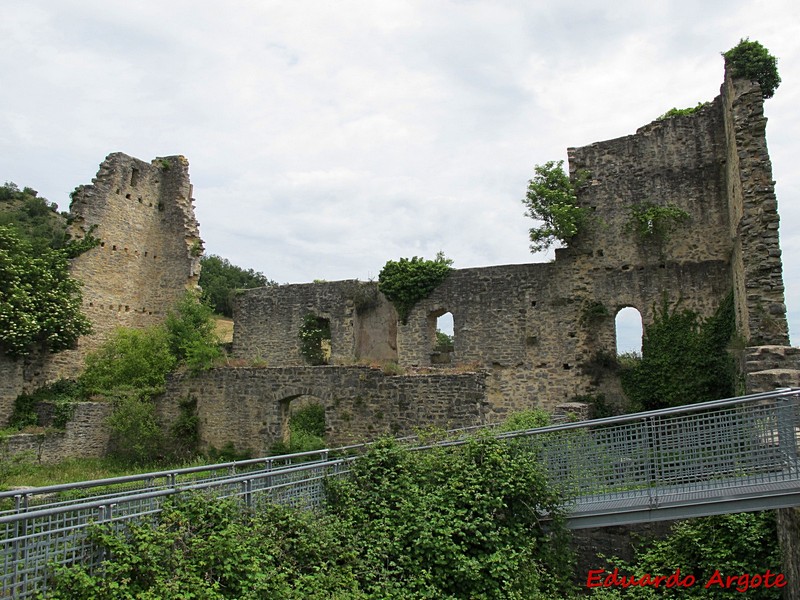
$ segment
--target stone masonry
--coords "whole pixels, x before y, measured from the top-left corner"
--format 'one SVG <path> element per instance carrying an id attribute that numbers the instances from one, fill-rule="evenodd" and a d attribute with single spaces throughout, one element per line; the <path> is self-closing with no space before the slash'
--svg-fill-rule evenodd
<path id="1" fill-rule="evenodd" d="M 733 290 L 739 331 L 755 343 L 787 344 L 787 337 L 776 202 L 764 134 L 763 102 L 758 84 L 726 77 L 720 96 L 692 115 L 658 120 L 625 137 L 568 150 L 571 173 L 589 172 L 589 183 L 579 191 L 578 202 L 592 212 L 591 225 L 574 239 L 569 249 L 557 250 L 555 262 L 455 270 L 429 297 L 416 305 L 404 325 L 374 284 L 351 281 L 282 286 L 242 292 L 236 304 L 233 355 L 277 367 L 303 365 L 298 334 L 303 317 L 309 313 L 331 322 L 331 364 L 395 361 L 407 369 L 436 365 L 435 340 L 436 317 L 448 312 L 453 314 L 455 346 L 450 363 L 487 372 L 487 399 L 494 419 L 511 410 L 539 406 L 549 409 L 578 395 L 603 392 L 612 403 L 621 404 L 620 391 L 613 378 L 598 376 L 598 365 L 616 352 L 614 316 L 625 306 L 638 309 L 646 326 L 665 301 L 709 317 L 725 296 Z M 631 209 L 644 202 L 675 206 L 689 213 L 689 219 L 668 239 L 642 240 L 630 231 Z M 601 307 L 600 314 L 589 319 L 591 308 Z"/>

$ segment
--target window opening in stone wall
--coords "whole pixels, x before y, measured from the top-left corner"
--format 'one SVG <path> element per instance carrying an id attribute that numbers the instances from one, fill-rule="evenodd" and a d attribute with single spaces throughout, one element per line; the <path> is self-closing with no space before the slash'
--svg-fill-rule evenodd
<path id="1" fill-rule="evenodd" d="M 432 339 L 433 345 L 431 355 L 431 364 L 450 364 L 454 349 L 454 328 L 453 315 L 448 311 L 442 310 L 431 313 L 429 317 L 429 324 L 432 328 Z"/>
<path id="2" fill-rule="evenodd" d="M 307 362 L 313 366 L 324 365 L 329 364 L 332 349 L 331 342 L 331 334 L 330 319 L 319 317 L 309 312 L 304 318 L 299 332 L 300 344 L 300 353 Z"/>
<path id="3" fill-rule="evenodd" d="M 280 402 L 281 418 L 281 439 L 270 448 L 271 454 L 278 454 L 300 452 L 325 448 L 326 444 L 325 438 L 326 426 L 325 410 L 319 398 L 307 394 L 286 399 Z"/>
<path id="4" fill-rule="evenodd" d="M 642 320 L 640 312 L 636 308 L 630 307 L 625 307 L 618 312 L 615 318 L 616 344 L 616 350 L 618 355 L 634 353 L 641 356 L 643 331 Z"/>
<path id="5" fill-rule="evenodd" d="M 135 188 L 137 184 L 139 179 L 139 170 L 136 168 L 132 168 L 131 173 L 130 186 Z M 130 195 L 128 195 L 127 198 L 130 198 Z"/>

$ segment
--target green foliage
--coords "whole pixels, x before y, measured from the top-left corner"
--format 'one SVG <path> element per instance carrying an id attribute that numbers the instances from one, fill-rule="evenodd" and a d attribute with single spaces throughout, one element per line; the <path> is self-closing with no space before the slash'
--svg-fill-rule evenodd
<path id="1" fill-rule="evenodd" d="M 525 430 L 548 426 L 551 424 L 551 416 L 547 411 L 540 409 L 531 409 L 513 413 L 507 417 L 497 429 L 497 431 L 505 432 Z"/>
<path id="2" fill-rule="evenodd" d="M 676 406 L 733 396 L 735 377 L 735 370 L 732 358 L 727 351 L 727 347 L 735 332 L 735 321 L 732 294 L 729 294 L 712 317 L 703 320 L 694 312 L 670 307 L 666 299 L 655 316 L 653 324 L 645 327 L 643 338 L 641 360 L 631 356 L 621 371 L 621 380 L 625 393 L 632 402 L 646 410 Z"/>
<path id="3" fill-rule="evenodd" d="M 66 232 L 66 219 L 64 215 L 58 213 L 56 204 L 48 202 L 45 198 L 39 197 L 36 191 L 28 187 L 21 190 L 13 183 L 7 182 L 0 189 L 0 226 L 13 227 L 18 237 L 29 243 L 37 252 L 46 249 L 51 250 L 64 248 L 68 244 L 69 237 Z"/>
<path id="4" fill-rule="evenodd" d="M 446 353 L 454 351 L 454 337 L 441 331 L 437 329 L 435 332 L 436 340 L 434 348 L 434 352 L 439 352 Z"/>
<path id="5" fill-rule="evenodd" d="M 237 449 L 233 442 L 229 441 L 224 444 L 222 448 L 218 449 L 212 445 L 208 449 L 206 453 L 210 461 L 215 463 L 224 462 L 229 462 L 245 460 L 249 459 L 253 457 L 252 451 L 249 449 Z"/>
<path id="6" fill-rule="evenodd" d="M 125 536 L 100 526 L 94 532 L 95 541 L 114 559 L 105 562 L 103 569 L 92 575 L 80 566 L 61 569 L 56 576 L 51 597 L 55 600 L 115 600 L 119 598 L 161 599 L 186 598 L 255 600 L 269 598 L 290 600 L 357 599 L 366 597 L 358 592 L 353 567 L 358 559 L 345 544 L 348 536 L 338 523 L 315 513 L 274 506 L 264 506 L 256 513 L 245 512 L 232 500 L 212 501 L 198 495 L 176 504 L 171 501 L 159 515 L 155 528 L 148 523 L 130 525 Z"/>
<path id="7" fill-rule="evenodd" d="M 664 120 L 672 117 L 679 116 L 689 116 L 694 114 L 705 107 L 711 104 L 707 102 L 700 102 L 694 107 L 682 108 L 684 109 L 673 108 L 669 110 L 665 113 L 657 118 L 656 120 Z"/>
<path id="8" fill-rule="evenodd" d="M 749 38 L 744 38 L 734 47 L 723 54 L 727 66 L 731 67 L 733 76 L 747 79 L 758 82 L 761 88 L 763 98 L 767 99 L 773 96 L 781 81 L 777 68 L 777 59 L 770 54 L 768 50 L 757 41 L 749 41 Z"/>
<path id="9" fill-rule="evenodd" d="M 271 447 L 271 454 L 282 454 L 302 452 L 326 448 L 325 435 L 326 426 L 325 415 L 325 410 L 322 405 L 314 403 L 306 405 L 292 412 L 289 421 L 289 443 L 280 442 L 275 444 Z"/>
<path id="10" fill-rule="evenodd" d="M 36 408 L 40 402 L 48 402 L 54 405 L 53 427 L 63 429 L 72 416 L 74 402 L 82 400 L 84 396 L 82 387 L 77 381 L 66 379 L 60 379 L 52 383 L 43 386 L 31 393 L 20 394 L 15 400 L 13 412 L 9 420 L 9 428 L 22 429 L 29 426 L 43 425 L 38 420 Z"/>
<path id="11" fill-rule="evenodd" d="M 663 205 L 657 205 L 651 202 L 643 202 L 630 207 L 630 218 L 624 229 L 628 233 L 632 233 L 642 241 L 652 240 L 661 243 L 665 242 L 673 230 L 680 224 L 689 220 L 690 216 L 687 212 L 671 204 Z"/>
<path id="12" fill-rule="evenodd" d="M 428 297 L 436 288 L 450 274 L 453 261 L 445 257 L 443 252 L 438 252 L 434 261 L 415 256 L 410 259 L 402 258 L 398 261 L 388 260 L 379 274 L 378 288 L 394 305 L 402 322 L 406 323 L 411 310 L 420 301 Z"/>
<path id="13" fill-rule="evenodd" d="M 107 421 L 110 429 L 111 455 L 120 461 L 129 464 L 142 466 L 152 464 L 163 457 L 162 450 L 163 439 L 161 430 L 156 419 L 154 405 L 151 399 L 138 393 L 134 390 L 118 389 L 114 390 L 112 398 L 113 410 Z"/>
<path id="14" fill-rule="evenodd" d="M 602 302 L 595 300 L 584 302 L 579 319 L 579 324 L 584 327 L 591 327 L 602 322 L 604 320 L 610 316 L 610 314 L 608 310 Z"/>
<path id="15" fill-rule="evenodd" d="M 211 308 L 199 301 L 196 295 L 187 291 L 183 298 L 179 301 L 174 309 L 168 314 L 164 324 L 168 338 L 170 352 L 177 362 L 186 365 L 191 371 L 197 371 L 209 368 L 223 354 L 216 334 Z"/>
<path id="16" fill-rule="evenodd" d="M 169 435 L 164 441 L 164 449 L 166 457 L 171 461 L 191 460 L 197 456 L 200 442 L 199 425 L 199 420 L 197 412 L 197 399 L 192 396 L 188 396 L 179 401 L 179 416 L 170 427 Z"/>
<path id="17" fill-rule="evenodd" d="M 201 274 L 199 280 L 199 284 L 203 291 L 203 299 L 210 304 L 217 313 L 229 317 L 233 317 L 233 300 L 236 290 L 262 287 L 276 284 L 268 279 L 264 274 L 250 269 L 246 270 L 230 263 L 227 259 L 214 255 L 208 255 L 201 258 Z"/>
<path id="18" fill-rule="evenodd" d="M 97 394 L 115 396 L 118 390 L 129 391 L 140 397 L 151 395 L 163 391 L 167 373 L 175 367 L 177 360 L 170 350 L 170 339 L 164 327 L 152 327 L 144 330 L 128 329 L 119 329 L 98 349 L 86 356 L 86 368 L 78 379 L 88 395 Z"/>
<path id="19" fill-rule="evenodd" d="M 71 348 L 79 337 L 91 331 L 90 321 L 81 313 L 81 297 L 80 284 L 69 276 L 67 258 L 63 252 L 46 248 L 37 248 L 29 242 L 19 237 L 13 228 L 0 226 L 0 347 L 10 356 L 17 357 L 29 354 L 36 345 L 52 352 Z"/>
<path id="20" fill-rule="evenodd" d="M 547 162 L 543 165 L 535 165 L 535 177 L 528 182 L 527 197 L 521 201 L 527 208 L 526 215 L 532 219 L 542 221 L 542 225 L 530 229 L 531 251 L 536 252 L 546 250 L 558 240 L 567 245 L 577 235 L 588 219 L 589 209 L 577 206 L 577 189 L 584 185 L 589 175 L 582 171 L 574 181 L 563 171 L 563 160 Z"/>
<path id="21" fill-rule="evenodd" d="M 635 587 L 625 589 L 605 590 L 595 587 L 591 598 L 728 598 L 740 594 L 734 589 L 721 589 L 717 584 L 705 589 L 706 584 L 718 569 L 722 577 L 761 573 L 769 569 L 774 573 L 781 572 L 781 565 L 774 512 L 732 514 L 682 521 L 675 524 L 667 537 L 639 547 L 631 565 L 614 558 L 609 569 L 618 568 L 620 575 L 634 575 L 638 578 L 645 574 L 669 576 L 679 568 L 682 576 L 693 575 L 697 583 L 692 587 L 667 589 L 662 585 L 659 589 Z M 779 600 L 782 590 L 762 587 L 746 591 L 746 598 Z"/>
<path id="22" fill-rule="evenodd" d="M 490 437 L 481 437 L 459 447 L 437 448 L 423 452 L 412 452 L 391 441 L 380 441 L 352 466 L 351 479 L 330 481 L 329 512 L 341 519 L 352 536 L 353 552 L 361 558 L 360 583 L 369 598 L 478 598 L 517 599 L 561 597 L 571 564 L 556 521 L 548 534 L 540 522 L 540 510 L 559 515 L 558 503 L 533 456 Z"/>
<path id="23" fill-rule="evenodd" d="M 299 332 L 300 344 L 300 353 L 308 363 L 314 366 L 328 364 L 328 357 L 323 346 L 323 340 L 331 340 L 330 322 L 326 319 L 320 318 L 310 313 L 305 315 Z"/>

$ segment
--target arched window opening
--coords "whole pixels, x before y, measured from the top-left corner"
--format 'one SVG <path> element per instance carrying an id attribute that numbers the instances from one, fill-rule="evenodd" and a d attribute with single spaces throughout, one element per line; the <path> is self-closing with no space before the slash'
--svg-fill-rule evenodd
<path id="1" fill-rule="evenodd" d="M 626 307 L 617 312 L 615 319 L 616 343 L 617 355 L 632 354 L 641 355 L 642 347 L 643 328 L 641 314 L 636 308 L 630 307 Z"/>
<path id="2" fill-rule="evenodd" d="M 286 399 L 281 402 L 281 441 L 275 444 L 271 450 L 273 454 L 300 452 L 325 448 L 325 433 L 326 427 L 325 410 L 319 399 L 313 396 L 303 395 Z"/>
<path id="3" fill-rule="evenodd" d="M 432 344 L 431 357 L 432 364 L 450 364 L 455 345 L 453 315 L 448 311 L 442 310 L 433 312 L 429 316 L 429 324 L 432 330 L 431 335 Z"/>

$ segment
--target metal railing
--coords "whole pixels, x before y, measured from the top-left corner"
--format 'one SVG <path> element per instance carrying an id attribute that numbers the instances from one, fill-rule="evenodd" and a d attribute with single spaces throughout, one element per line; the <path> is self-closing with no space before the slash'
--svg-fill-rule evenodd
<path id="1" fill-rule="evenodd" d="M 779 391 L 682 407 L 495 435 L 538 456 L 550 482 L 564 496 L 569 526 L 575 528 L 800 505 L 800 473 L 797 450 L 800 427 L 800 389 Z M 76 490 L 92 490 L 94 496 L 77 499 L 48 498 L 39 490 L 24 490 L 27 499 L 13 511 L 0 514 L 0 594 L 22 599 L 46 588 L 48 569 L 80 561 L 91 567 L 101 562 L 87 535 L 92 523 L 109 523 L 120 529 L 132 521 L 148 518 L 160 511 L 165 497 L 201 490 L 215 497 L 237 497 L 248 506 L 271 502 L 316 508 L 323 503 L 323 479 L 345 475 L 354 456 L 333 457 L 328 449 L 314 458 L 305 452 L 299 465 L 289 455 L 282 464 L 265 468 L 265 459 L 142 475 L 125 482 L 110 480 L 73 485 Z M 464 443 L 464 439 L 449 439 L 436 444 L 450 446 Z M 108 485 L 139 485 L 109 492 Z M 363 445 L 339 449 L 344 456 Z M 160 481 L 166 472 L 168 483 Z"/>

